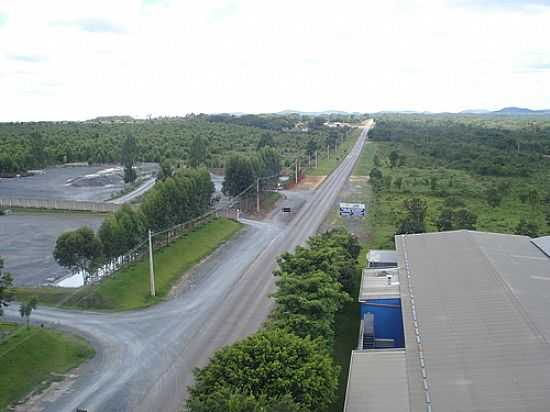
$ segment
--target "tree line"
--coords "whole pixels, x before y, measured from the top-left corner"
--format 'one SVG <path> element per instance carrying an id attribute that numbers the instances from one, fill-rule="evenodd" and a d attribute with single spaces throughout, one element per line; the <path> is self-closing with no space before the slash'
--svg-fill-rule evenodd
<path id="1" fill-rule="evenodd" d="M 436 115 L 430 116 L 398 115 L 377 116 L 376 127 L 368 134 L 372 140 L 387 141 L 406 145 L 423 157 L 434 166 L 462 169 L 482 176 L 525 177 L 547 167 L 547 160 L 542 155 L 550 155 L 550 142 L 548 138 L 550 131 L 550 121 L 546 119 L 529 120 L 515 119 L 504 121 L 500 119 Z"/>
<path id="2" fill-rule="evenodd" d="M 143 202 L 138 207 L 134 208 L 128 205 L 124 205 L 104 220 L 96 235 L 93 230 L 88 227 L 83 227 L 74 231 L 65 232 L 57 239 L 54 251 L 54 258 L 59 264 L 72 270 L 79 270 L 89 274 L 94 273 L 102 264 L 110 262 L 132 249 L 144 241 L 147 229 L 160 230 L 185 222 L 202 215 L 208 211 L 211 196 L 214 191 L 214 187 L 207 169 L 183 169 L 159 182 L 148 192 L 144 196 Z"/>
<path id="3" fill-rule="evenodd" d="M 261 148 L 254 154 L 249 156 L 238 154 L 232 156 L 227 159 L 225 165 L 225 178 L 222 189 L 225 194 L 232 196 L 238 195 L 251 186 L 255 184 L 258 178 L 261 187 L 272 186 L 277 181 L 281 167 L 281 160 L 279 155 L 273 147 L 267 146 Z"/>
<path id="4" fill-rule="evenodd" d="M 207 366 L 195 371 L 195 384 L 190 390 L 191 395 L 186 405 L 189 412 L 224 412 L 229 410 L 237 412 L 276 411 L 298 412 L 315 411 L 327 411 L 334 401 L 338 380 L 339 368 L 335 365 L 330 353 L 334 336 L 336 312 L 350 299 L 348 292 L 357 273 L 357 258 L 361 250 L 356 238 L 341 229 L 314 236 L 308 240 L 306 247 L 298 247 L 294 253 L 284 253 L 279 260 L 279 269 L 274 273 L 277 278 L 277 290 L 274 295 L 275 308 L 264 328 L 252 336 L 217 351 Z"/>
<path id="5" fill-rule="evenodd" d="M 87 162 L 91 164 L 117 163 L 124 159 L 123 143 L 131 134 L 135 139 L 135 144 L 132 148 L 136 161 L 160 162 L 167 159 L 182 162 L 191 167 L 196 154 L 191 153 L 201 146 L 193 145 L 195 138 L 201 139 L 203 149 L 209 148 L 197 156 L 204 158 L 202 164 L 208 167 L 222 167 L 226 158 L 234 154 L 253 155 L 257 149 L 260 140 L 268 138 L 278 150 L 284 162 L 304 153 L 307 144 L 310 140 L 322 147 L 329 132 L 323 127 L 312 129 L 306 132 L 299 128 L 275 127 L 266 127 L 261 120 L 238 124 L 237 119 L 209 117 L 205 115 L 172 120 L 167 119 L 127 122 L 48 122 L 26 123 L 0 123 L 0 175 L 9 176 L 50 165 L 74 162 Z M 281 118 L 276 122 L 288 122 L 288 126 L 295 126 L 297 121 Z"/>

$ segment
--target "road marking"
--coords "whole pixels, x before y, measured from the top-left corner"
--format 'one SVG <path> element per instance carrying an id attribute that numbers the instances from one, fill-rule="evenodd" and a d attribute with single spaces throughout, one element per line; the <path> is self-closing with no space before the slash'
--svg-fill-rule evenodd
<path id="1" fill-rule="evenodd" d="M 533 279 L 539 280 L 543 280 L 550 281 L 550 277 L 536 276 L 532 275 L 534 276 L 529 276 Z"/>

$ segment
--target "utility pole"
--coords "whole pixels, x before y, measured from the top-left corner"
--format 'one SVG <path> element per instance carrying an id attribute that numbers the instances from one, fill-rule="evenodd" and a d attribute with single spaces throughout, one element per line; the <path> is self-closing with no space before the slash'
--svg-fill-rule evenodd
<path id="1" fill-rule="evenodd" d="M 297 186 L 298 182 L 298 159 L 296 159 L 295 168 L 295 183 Z"/>
<path id="2" fill-rule="evenodd" d="M 318 152 L 316 149 L 315 154 L 315 167 L 318 168 Z"/>
<path id="3" fill-rule="evenodd" d="M 308 168 L 311 168 L 311 154 L 312 153 L 308 152 Z"/>
<path id="4" fill-rule="evenodd" d="M 152 238 L 152 234 L 150 229 L 149 228 L 148 234 L 149 252 L 150 274 L 150 292 L 151 296 L 155 297 L 156 296 L 155 289 L 154 270 L 153 259 Z"/>
<path id="5" fill-rule="evenodd" d="M 330 145 L 327 145 L 327 160 L 330 160 Z"/>
<path id="6" fill-rule="evenodd" d="M 256 183 L 257 194 L 256 199 L 256 203 L 257 213 L 260 213 L 260 180 L 258 177 Z"/>

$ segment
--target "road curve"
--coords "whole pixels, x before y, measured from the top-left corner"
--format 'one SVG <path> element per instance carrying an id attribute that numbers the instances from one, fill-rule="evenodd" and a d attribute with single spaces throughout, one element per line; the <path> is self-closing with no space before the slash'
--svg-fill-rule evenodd
<path id="1" fill-rule="evenodd" d="M 282 252 L 292 250 L 317 231 L 358 159 L 367 136 L 368 126 L 362 132 L 352 150 L 337 168 L 302 206 L 297 214 L 288 225 L 272 222 L 245 221 L 247 228 L 234 239 L 221 247 L 195 270 L 185 288 L 169 301 L 146 310 L 111 314 L 40 308 L 33 313 L 33 321 L 52 323 L 87 336 L 98 349 L 98 355 L 81 369 L 79 378 L 64 390 L 34 406 L 37 410 L 74 412 L 79 407 L 89 412 L 122 411 L 179 411 L 187 394 L 187 386 L 191 384 L 193 368 L 205 366 L 215 350 L 253 333 L 263 324 L 272 307 L 272 301 L 269 297 L 275 286 L 272 274 L 277 258 Z M 8 316 L 18 316 L 13 306 L 6 311 Z"/>

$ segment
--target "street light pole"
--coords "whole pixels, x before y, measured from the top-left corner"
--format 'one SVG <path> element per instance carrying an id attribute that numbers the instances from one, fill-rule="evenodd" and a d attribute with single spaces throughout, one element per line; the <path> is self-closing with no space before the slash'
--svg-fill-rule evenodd
<path id="1" fill-rule="evenodd" d="M 153 259 L 152 238 L 152 234 L 150 229 L 149 228 L 148 234 L 149 252 L 150 274 L 150 293 L 152 297 L 156 297 L 155 289 L 154 270 Z"/>

